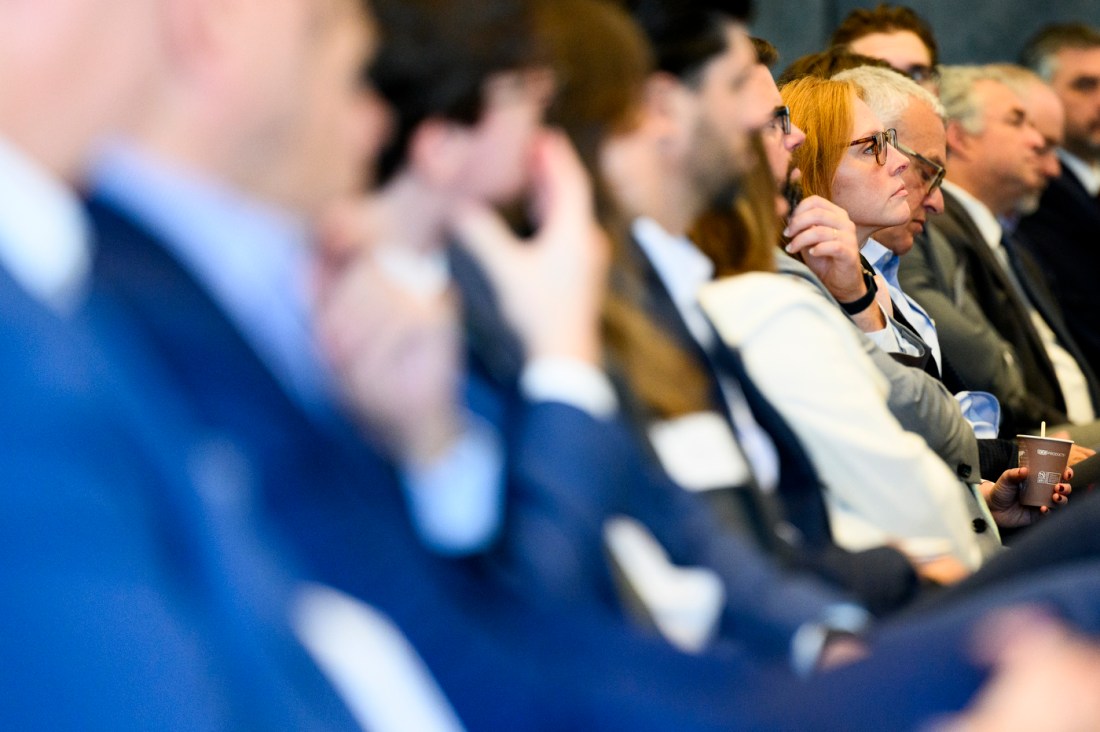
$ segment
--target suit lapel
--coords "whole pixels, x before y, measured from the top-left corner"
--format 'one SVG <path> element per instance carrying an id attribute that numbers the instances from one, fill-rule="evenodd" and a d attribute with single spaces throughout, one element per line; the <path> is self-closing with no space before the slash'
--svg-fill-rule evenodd
<path id="1" fill-rule="evenodd" d="M 780 479 L 778 489 L 786 519 L 795 526 L 811 546 L 819 547 L 832 542 L 827 516 L 816 471 L 797 438 L 783 419 L 753 383 L 736 351 L 725 345 L 715 332 L 713 354 L 708 354 L 691 333 L 660 277 L 640 246 L 631 241 L 635 262 L 645 281 L 645 306 L 648 314 L 687 351 L 692 354 L 710 378 L 713 408 L 733 424 L 732 416 L 719 384 L 719 374 L 738 384 L 756 421 L 772 440 L 777 449 L 780 463 Z M 763 520 L 775 530 L 780 519 L 776 510 L 769 507 L 770 501 L 752 481 Z"/>
<path id="2" fill-rule="evenodd" d="M 959 255 L 960 265 L 967 268 L 966 278 L 971 284 L 984 313 L 1004 339 L 1012 343 L 1027 376 L 1029 389 L 1040 399 L 1052 405 L 1061 412 L 1065 411 L 1064 399 L 1057 384 L 1054 368 L 1033 325 L 1027 308 L 1015 291 L 1002 266 L 985 242 L 984 238 L 961 204 L 949 192 L 944 191 L 945 212 L 939 225 Z"/>
<path id="3" fill-rule="evenodd" d="M 1045 282 L 1039 265 L 1031 254 L 1014 236 L 1006 235 L 1005 246 L 1015 273 L 1021 284 L 1039 313 L 1054 332 L 1060 345 L 1070 353 L 1085 375 L 1093 404 L 1100 405 L 1098 382 L 1090 365 L 1079 348 L 1065 321 L 1061 310 Z"/>

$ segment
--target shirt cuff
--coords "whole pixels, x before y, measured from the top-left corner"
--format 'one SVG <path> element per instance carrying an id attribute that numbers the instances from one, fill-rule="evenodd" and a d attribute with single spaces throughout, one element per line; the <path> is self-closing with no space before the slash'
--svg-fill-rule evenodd
<path id="1" fill-rule="evenodd" d="M 906 339 L 898 331 L 895 322 L 890 318 L 888 313 L 876 302 L 876 306 L 882 311 L 887 323 L 886 328 L 876 331 L 866 333 L 867 336 L 882 350 L 888 353 L 900 353 L 912 355 L 920 355 L 918 354 L 910 354 L 902 344 L 906 344 Z"/>
<path id="2" fill-rule="evenodd" d="M 990 393 L 978 391 L 963 391 L 954 395 L 966 420 L 972 427 L 976 437 L 980 439 L 994 439 L 998 437 L 1001 418 L 1001 407 L 996 397 Z"/>
<path id="3" fill-rule="evenodd" d="M 472 554 L 483 550 L 495 539 L 501 525 L 503 509 L 503 449 L 498 435 L 487 422 L 469 412 L 464 432 L 443 455 L 429 464 L 402 465 L 401 473 L 414 524 L 421 541 L 433 551 L 452 556 Z"/>
<path id="4" fill-rule="evenodd" d="M 863 607 L 849 603 L 842 603 L 827 607 L 820 621 L 806 623 L 799 627 L 792 639 L 791 646 L 791 660 L 794 671 L 803 678 L 808 677 L 817 668 L 820 658 L 830 634 L 837 633 L 858 635 L 870 624 L 870 615 Z"/>
<path id="5" fill-rule="evenodd" d="M 618 400 L 610 380 L 602 370 L 583 361 L 561 358 L 539 358 L 531 361 L 525 366 L 520 378 L 520 391 L 529 402 L 556 402 L 577 408 L 598 419 L 609 419 L 618 412 Z"/>

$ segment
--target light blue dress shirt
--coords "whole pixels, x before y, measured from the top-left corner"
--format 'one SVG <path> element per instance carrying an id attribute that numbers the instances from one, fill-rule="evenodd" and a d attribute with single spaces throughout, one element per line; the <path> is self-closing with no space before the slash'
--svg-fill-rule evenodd
<path id="1" fill-rule="evenodd" d="M 92 179 L 96 195 L 123 208 L 153 230 L 176 259 L 203 285 L 287 392 L 312 417 L 323 423 L 338 410 L 333 376 L 314 339 L 308 223 L 277 208 L 250 199 L 222 184 L 119 145 L 108 150 L 97 166 Z M 503 486 L 503 453 L 498 436 L 486 425 L 471 414 L 466 432 L 444 456 L 430 465 L 402 465 L 402 476 L 413 521 L 425 545 L 443 554 L 461 554 L 479 551 L 496 537 L 502 518 Z"/>
<path id="2" fill-rule="evenodd" d="M 930 349 L 938 369 L 942 372 L 942 355 L 934 321 L 928 313 L 901 289 L 898 278 L 900 257 L 872 238 L 864 246 L 861 251 L 873 268 L 886 282 L 894 305 L 914 328 Z M 963 391 L 955 395 L 964 417 L 974 430 L 975 436 L 980 439 L 993 439 L 997 437 L 1001 418 L 999 401 L 991 393 L 978 391 Z"/>

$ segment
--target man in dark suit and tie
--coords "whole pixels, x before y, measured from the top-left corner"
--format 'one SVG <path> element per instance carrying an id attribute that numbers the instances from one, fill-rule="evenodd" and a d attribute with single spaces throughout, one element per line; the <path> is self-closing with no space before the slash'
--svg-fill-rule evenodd
<path id="1" fill-rule="evenodd" d="M 1097 233 L 1100 229 L 1100 31 L 1085 24 L 1050 25 L 1030 40 L 1022 55 L 1023 62 L 1048 82 L 1062 101 L 1065 113 L 1065 139 L 1058 153 L 1061 163 L 1061 174 L 1052 180 L 1040 199 L 1038 209 L 1021 221 L 1018 231 L 1022 241 L 1039 264 L 1065 316 L 1066 323 L 1087 362 L 1094 371 L 1100 367 L 1100 324 L 1095 316 L 1097 311 L 1092 274 L 1100 269 L 1100 248 L 1097 244 Z"/>
<path id="2" fill-rule="evenodd" d="M 959 267 L 939 280 L 939 287 L 949 302 L 959 281 L 971 293 L 994 329 L 1013 347 L 1012 358 L 1022 374 L 1026 391 L 1019 397 L 997 394 L 1004 408 L 1006 425 L 1021 431 L 1032 431 L 1040 420 L 1052 425 L 1063 423 L 1077 441 L 1090 446 L 1100 441 L 1095 421 L 1100 397 L 1093 371 L 1076 344 L 1057 305 L 1044 284 L 1029 253 L 1017 244 L 1011 228 L 1021 200 L 1042 190 L 1046 182 L 1038 153 L 1045 143 L 1029 118 L 1023 103 L 996 68 L 961 67 L 950 70 L 940 87 L 948 118 L 948 176 L 944 186 L 945 212 L 932 224 L 946 239 Z M 936 319 L 939 299 L 922 302 Z M 991 384 L 966 384 L 968 388 L 990 390 Z M 919 256 L 903 266 L 920 266 Z M 920 290 L 909 293 L 921 302 Z"/>

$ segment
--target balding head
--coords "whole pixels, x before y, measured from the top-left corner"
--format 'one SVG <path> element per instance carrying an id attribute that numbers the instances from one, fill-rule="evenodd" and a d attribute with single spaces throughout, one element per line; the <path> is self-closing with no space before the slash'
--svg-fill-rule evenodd
<path id="1" fill-rule="evenodd" d="M 167 43 L 163 24 L 166 0 L 7 0 L 3 5 L 3 18 L 0 22 L 0 88 L 4 89 L 0 110 L 0 136 L 57 175 L 72 180 L 79 177 L 97 140 L 117 129 L 132 116 L 144 93 L 156 79 L 162 49 Z"/>

